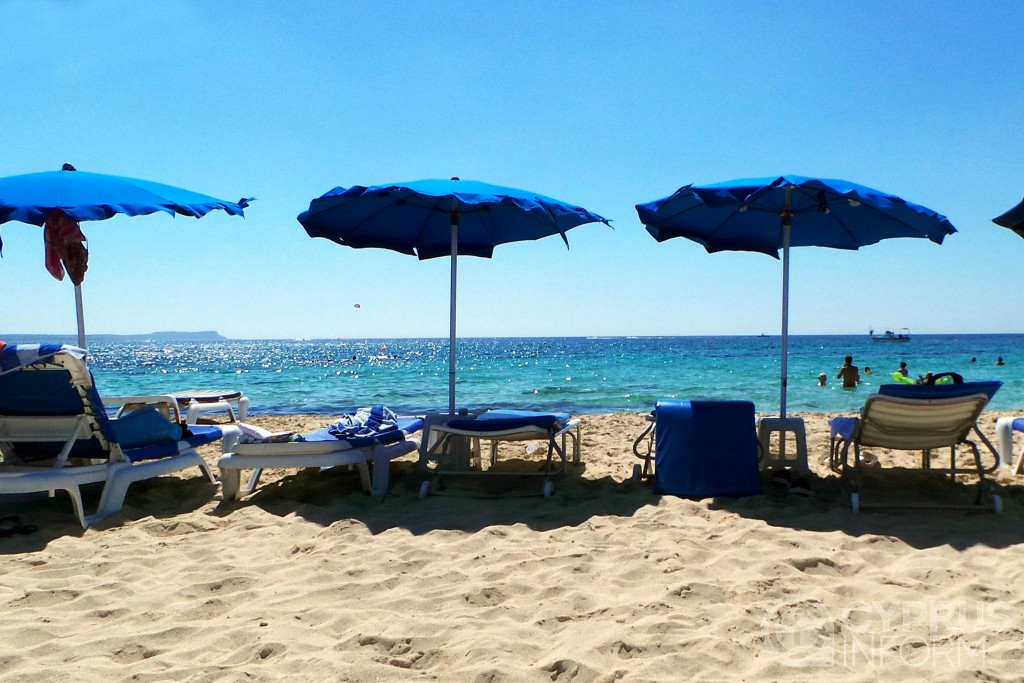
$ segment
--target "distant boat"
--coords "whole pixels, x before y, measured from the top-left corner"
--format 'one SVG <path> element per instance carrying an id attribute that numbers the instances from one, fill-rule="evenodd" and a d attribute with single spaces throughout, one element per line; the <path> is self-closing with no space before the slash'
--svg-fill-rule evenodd
<path id="1" fill-rule="evenodd" d="M 911 338 L 908 328 L 895 328 L 885 330 L 884 334 L 875 334 L 873 329 L 868 332 L 873 341 L 886 342 L 909 342 Z"/>

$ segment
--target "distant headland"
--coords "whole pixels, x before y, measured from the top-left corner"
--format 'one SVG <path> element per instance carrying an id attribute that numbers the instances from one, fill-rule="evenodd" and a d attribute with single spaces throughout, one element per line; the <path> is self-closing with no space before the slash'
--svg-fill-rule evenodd
<path id="1" fill-rule="evenodd" d="M 144 334 L 119 335 L 115 334 L 87 334 L 87 341 L 108 343 L 123 342 L 201 342 L 225 341 L 229 340 L 215 331 L 186 332 L 182 331 L 160 331 Z M 77 337 L 73 334 L 62 335 L 46 334 L 5 334 L 0 331 L 0 339 L 8 343 L 64 343 L 73 344 L 77 343 Z"/>

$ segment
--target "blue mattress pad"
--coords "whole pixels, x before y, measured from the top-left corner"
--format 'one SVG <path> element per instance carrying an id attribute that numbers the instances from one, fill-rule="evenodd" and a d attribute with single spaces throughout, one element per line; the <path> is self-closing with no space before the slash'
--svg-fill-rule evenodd
<path id="1" fill-rule="evenodd" d="M 162 442 L 136 448 L 123 449 L 124 454 L 130 461 L 135 462 L 166 457 L 179 452 L 179 445 L 184 441 L 191 447 L 197 447 L 222 439 L 223 432 L 220 427 L 209 425 L 189 425 L 190 435 L 179 441 Z"/>
<path id="2" fill-rule="evenodd" d="M 565 425 L 571 418 L 571 413 L 551 413 L 517 410 L 489 410 L 475 416 L 457 419 L 449 421 L 445 426 L 459 430 L 481 432 L 498 432 L 532 427 L 549 430 Z"/>
<path id="3" fill-rule="evenodd" d="M 933 385 L 901 384 L 884 384 L 879 386 L 878 390 L 879 394 L 903 398 L 918 399 L 930 399 L 953 398 L 978 394 L 986 394 L 990 400 L 1002 385 L 1001 381 L 973 381 L 956 384 L 937 384 Z"/>

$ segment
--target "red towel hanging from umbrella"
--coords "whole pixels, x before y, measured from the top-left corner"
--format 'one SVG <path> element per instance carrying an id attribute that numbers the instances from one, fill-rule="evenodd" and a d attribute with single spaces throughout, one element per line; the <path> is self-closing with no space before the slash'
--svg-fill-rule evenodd
<path id="1" fill-rule="evenodd" d="M 81 285 L 88 267 L 88 251 L 85 243 L 87 239 L 82 232 L 78 223 L 69 217 L 59 208 L 55 208 L 47 219 L 44 226 L 45 264 L 48 271 L 55 279 L 62 281 L 66 270 L 73 284 Z"/>

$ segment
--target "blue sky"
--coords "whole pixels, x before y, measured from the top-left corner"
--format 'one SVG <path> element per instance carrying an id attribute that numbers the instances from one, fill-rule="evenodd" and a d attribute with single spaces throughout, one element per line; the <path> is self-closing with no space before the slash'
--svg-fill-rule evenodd
<path id="1" fill-rule="evenodd" d="M 9 0 L 0 4 L 0 81 L 6 86 L 0 176 L 56 169 L 68 161 L 83 170 L 145 178 L 228 199 L 256 196 L 244 220 L 216 213 L 199 220 L 160 215 L 85 223 L 91 257 L 84 288 L 87 328 L 92 334 L 211 329 L 233 338 L 391 337 L 447 336 L 448 261 L 425 261 L 382 250 L 355 250 L 308 238 L 295 217 L 330 188 L 452 176 L 524 188 L 586 207 L 611 219 L 613 228 L 591 224 L 569 231 L 569 250 L 556 238 L 497 247 L 493 259 L 459 259 L 459 336 L 778 334 L 780 324 L 781 263 L 762 254 L 709 253 L 686 239 L 657 244 L 638 223 L 633 205 L 666 196 L 682 185 L 787 173 L 842 178 L 896 194 L 945 214 L 960 231 L 941 247 L 924 240 L 891 240 L 854 252 L 807 248 L 792 251 L 790 331 L 796 334 L 857 334 L 888 326 L 907 326 L 914 332 L 1024 332 L 1024 241 L 990 221 L 1024 197 L 1024 5 L 1012 0 L 991 2 L 394 2 L 49 2 Z M 9 222 L 2 226 L 0 333 L 74 333 L 73 287 L 47 275 L 40 229 Z"/>

